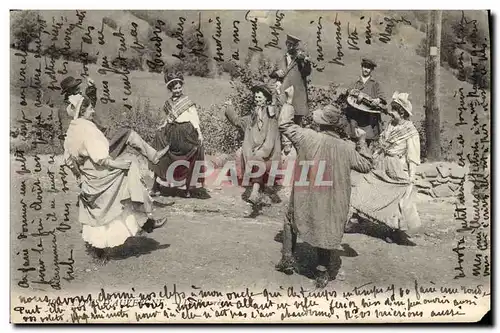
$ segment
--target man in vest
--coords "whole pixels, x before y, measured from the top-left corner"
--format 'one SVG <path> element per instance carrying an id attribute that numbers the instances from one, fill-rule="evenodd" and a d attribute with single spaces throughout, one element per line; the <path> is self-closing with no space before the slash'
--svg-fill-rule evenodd
<path id="1" fill-rule="evenodd" d="M 364 57 L 361 62 L 361 75 L 349 88 L 349 95 L 357 95 L 360 100 L 362 95 L 357 93 L 367 94 L 370 100 L 369 102 L 376 106 L 383 104 L 385 102 L 382 90 L 378 81 L 375 80 L 372 75 L 373 71 L 377 66 L 375 62 Z M 350 125 L 350 135 L 352 139 L 356 138 L 355 132 L 356 128 L 362 129 L 366 134 L 366 140 L 369 146 L 372 141 L 377 140 L 381 130 L 380 128 L 381 118 L 380 113 L 372 113 L 360 110 L 350 105 L 346 110 L 346 115 Z"/>

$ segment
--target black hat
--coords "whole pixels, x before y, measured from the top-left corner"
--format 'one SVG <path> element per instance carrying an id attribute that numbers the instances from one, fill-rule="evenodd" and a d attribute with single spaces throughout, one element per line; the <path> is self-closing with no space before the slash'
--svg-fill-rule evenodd
<path id="1" fill-rule="evenodd" d="M 371 60 L 366 58 L 362 58 L 361 64 L 366 66 L 368 68 L 372 68 L 373 70 L 377 66 L 375 62 Z"/>
<path id="2" fill-rule="evenodd" d="M 260 84 L 252 87 L 251 91 L 254 93 L 258 92 L 262 92 L 265 96 L 268 101 L 272 100 L 272 94 L 271 89 L 269 89 L 266 85 L 262 84 Z"/>
<path id="3" fill-rule="evenodd" d="M 60 85 L 61 87 L 61 94 L 63 95 L 75 88 L 79 86 L 82 82 L 82 80 L 80 79 L 75 79 L 74 77 L 70 76 L 67 77 L 61 81 Z"/>

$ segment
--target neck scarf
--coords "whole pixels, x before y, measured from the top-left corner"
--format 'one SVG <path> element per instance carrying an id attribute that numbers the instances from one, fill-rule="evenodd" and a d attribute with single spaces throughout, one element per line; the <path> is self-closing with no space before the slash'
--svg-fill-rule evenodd
<path id="1" fill-rule="evenodd" d="M 168 99 L 165 104 L 163 109 L 167 116 L 167 122 L 171 123 L 175 121 L 180 115 L 186 111 L 192 106 L 195 104 L 186 96 L 182 96 L 174 102 L 172 99 Z"/>
<path id="2" fill-rule="evenodd" d="M 385 153 L 390 156 L 399 156 L 405 153 L 407 147 L 403 143 L 410 138 L 414 136 L 419 136 L 418 132 L 412 122 L 406 120 L 402 120 L 402 122 L 396 126 L 390 125 L 387 129 L 381 136 L 381 145 Z"/>

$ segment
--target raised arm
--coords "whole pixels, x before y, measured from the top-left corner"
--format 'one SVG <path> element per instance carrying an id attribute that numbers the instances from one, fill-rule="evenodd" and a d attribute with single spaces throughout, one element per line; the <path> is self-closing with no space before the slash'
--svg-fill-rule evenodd
<path id="1" fill-rule="evenodd" d="M 294 120 L 295 110 L 292 104 L 294 92 L 293 86 L 291 86 L 285 90 L 285 92 L 287 99 L 281 110 L 279 119 L 279 129 L 282 135 L 290 141 L 294 145 L 297 150 L 304 142 L 308 138 L 314 138 L 317 133 L 314 131 L 309 129 L 305 129 L 295 123 Z M 307 133 L 311 133 L 308 136 Z"/>
<path id="2" fill-rule="evenodd" d="M 293 106 L 287 103 L 288 104 L 284 104 L 280 113 L 279 127 L 279 131 L 298 149 L 303 143 L 306 137 L 305 133 L 309 130 L 303 128 L 296 124 L 293 120 L 295 112 Z"/>
<path id="3" fill-rule="evenodd" d="M 230 100 L 224 104 L 225 106 L 225 115 L 228 120 L 233 126 L 237 127 L 241 130 L 244 130 L 244 123 L 242 119 L 238 114 L 234 108 Z"/>
<path id="4" fill-rule="evenodd" d="M 367 151 L 363 151 L 357 152 L 359 151 L 352 150 L 351 157 L 351 169 L 355 170 L 362 173 L 368 173 L 372 168 L 372 161 L 370 153 Z"/>

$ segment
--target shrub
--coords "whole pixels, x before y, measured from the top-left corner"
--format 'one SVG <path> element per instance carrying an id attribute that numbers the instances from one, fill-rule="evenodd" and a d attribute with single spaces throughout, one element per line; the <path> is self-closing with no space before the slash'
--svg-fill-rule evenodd
<path id="1" fill-rule="evenodd" d="M 119 58 L 117 57 L 112 60 L 112 64 L 118 64 L 123 68 L 127 69 L 130 71 L 139 70 L 143 70 L 143 63 L 139 57 L 125 58 Z"/>
<path id="2" fill-rule="evenodd" d="M 114 30 L 116 30 L 118 26 L 116 22 L 112 19 L 108 17 L 104 17 L 102 20 L 103 24 L 108 26 Z"/>
<path id="3" fill-rule="evenodd" d="M 237 63 L 231 60 L 229 61 L 225 61 L 222 63 L 217 64 L 219 65 L 221 71 L 229 74 L 231 80 L 237 79 L 239 76 L 239 69 Z"/>
<path id="4" fill-rule="evenodd" d="M 210 57 L 209 45 L 205 37 L 199 37 L 194 27 L 190 27 L 184 34 L 184 48 L 182 54 L 182 58 L 172 63 L 166 64 L 164 70 L 168 71 L 173 70 L 182 72 L 186 75 L 202 77 L 211 77 L 215 75 L 211 68 L 212 64 L 214 60 Z"/>
<path id="5" fill-rule="evenodd" d="M 156 135 L 157 129 L 162 123 L 163 121 L 160 110 L 151 108 L 150 99 L 142 99 L 138 98 L 131 109 L 129 110 L 125 108 L 121 109 L 110 109 L 108 116 L 108 121 L 109 129 L 111 136 L 119 128 L 130 128 L 137 132 L 146 142 L 151 143 Z"/>
<path id="6" fill-rule="evenodd" d="M 205 109 L 198 107 L 197 108 L 200 119 L 201 129 L 204 139 L 204 146 L 206 154 L 213 155 L 220 153 L 230 154 L 235 152 L 241 145 L 243 138 L 243 133 L 236 128 L 225 119 L 224 112 L 224 107 L 220 106 L 214 105 L 209 108 Z"/>
<path id="7" fill-rule="evenodd" d="M 39 15 L 37 11 L 31 10 L 20 10 L 16 11 L 11 11 L 11 35 L 13 39 L 11 43 L 14 47 L 26 51 L 29 49 L 29 44 L 38 36 L 40 28 L 40 24 L 38 18 Z"/>
<path id="8" fill-rule="evenodd" d="M 43 115 L 37 110 L 27 107 L 24 111 L 28 114 L 36 114 L 37 116 L 27 118 L 31 123 L 24 122 L 23 124 L 19 121 L 11 127 L 10 134 L 10 151 L 13 152 L 17 150 L 22 150 L 26 155 L 45 154 L 61 154 L 63 151 L 63 143 L 62 134 L 58 121 L 54 120 L 58 117 L 54 109 L 44 109 Z M 37 118 L 40 119 L 39 123 Z"/>

